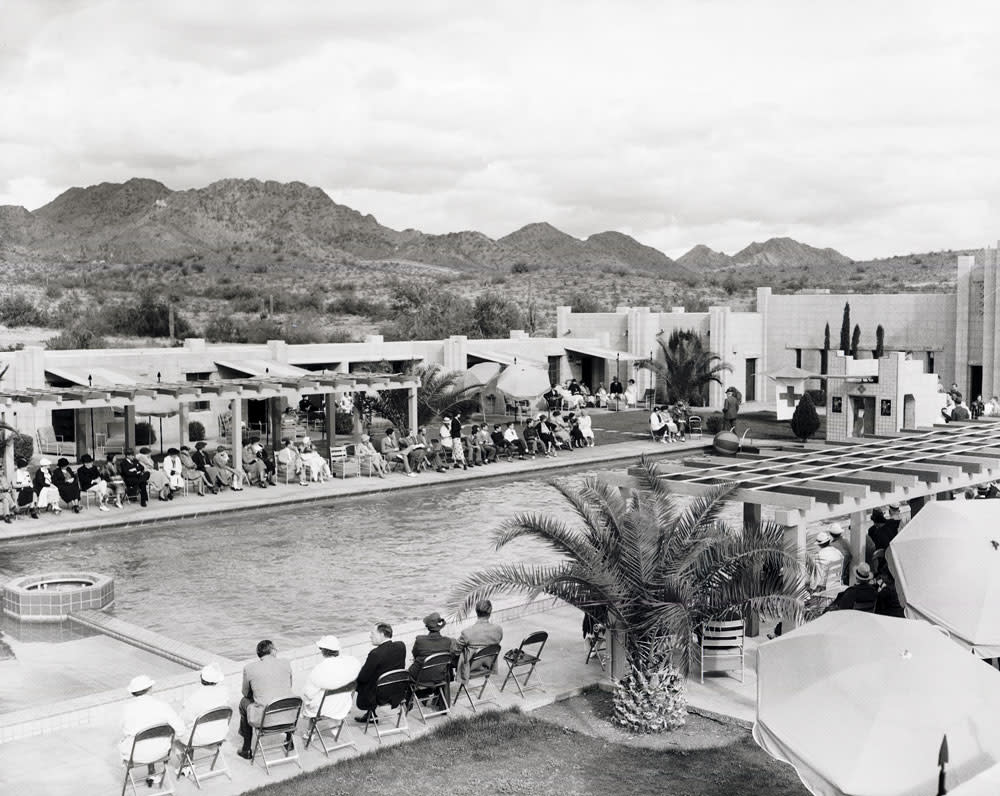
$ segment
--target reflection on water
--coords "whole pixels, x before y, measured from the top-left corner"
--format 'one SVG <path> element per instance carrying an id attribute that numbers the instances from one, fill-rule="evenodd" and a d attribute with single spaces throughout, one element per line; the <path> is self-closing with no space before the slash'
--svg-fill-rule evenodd
<path id="1" fill-rule="evenodd" d="M 417 620 L 432 610 L 442 610 L 450 591 L 471 571 L 496 563 L 514 561 L 533 563 L 553 560 L 554 555 L 536 543 L 520 541 L 495 552 L 491 532 L 514 513 L 544 511 L 572 519 L 560 496 L 546 482 L 520 480 L 473 485 L 461 484 L 175 522 L 118 533 L 97 534 L 5 547 L 0 554 L 0 579 L 55 569 L 80 569 L 110 574 L 116 579 L 116 616 L 166 635 L 240 660 L 251 656 L 257 640 L 271 637 L 279 647 L 303 645 L 326 633 L 346 634 L 363 630 L 378 619 L 393 622 Z M 584 474 L 561 476 L 559 482 L 580 483 Z"/>

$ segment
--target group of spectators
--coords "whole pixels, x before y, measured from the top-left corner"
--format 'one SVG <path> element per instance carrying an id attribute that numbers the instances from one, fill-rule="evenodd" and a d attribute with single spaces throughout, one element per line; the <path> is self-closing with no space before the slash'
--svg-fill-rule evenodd
<path id="1" fill-rule="evenodd" d="M 946 422 L 957 421 L 965 421 L 982 417 L 1000 417 L 1000 397 L 995 395 L 985 402 L 982 395 L 978 395 L 975 400 L 966 403 L 957 383 L 953 383 L 950 389 L 946 390 L 939 380 L 938 387 L 939 393 L 943 394 L 943 404 L 941 410 L 941 415 Z"/>
<path id="2" fill-rule="evenodd" d="M 406 669 L 407 650 L 403 642 L 394 640 L 392 626 L 380 621 L 372 629 L 369 637 L 372 647 L 364 662 L 344 653 L 336 635 L 325 635 L 315 644 L 322 658 L 309 674 L 301 694 L 294 694 L 290 661 L 278 657 L 275 643 L 264 639 L 256 645 L 256 659 L 244 667 L 239 707 L 241 747 L 236 754 L 247 760 L 253 757 L 254 729 L 260 726 L 266 705 L 289 696 L 301 696 L 303 703 L 302 716 L 307 720 L 317 717 L 322 704 L 322 717 L 344 722 L 356 703 L 355 722 L 366 723 L 379 720 L 376 684 L 384 673 Z M 197 717 L 229 705 L 229 691 L 222 685 L 223 673 L 212 664 L 200 672 L 201 687 L 187 697 L 180 712 L 151 694 L 155 682 L 145 674 L 134 677 L 127 688 L 134 698 L 125 704 L 119 750 L 123 760 L 129 761 L 136 733 L 148 727 L 168 723 L 174 730 L 178 746 L 184 746 Z M 448 679 L 461 683 L 482 672 L 472 669 L 471 656 L 481 648 L 502 643 L 503 627 L 491 621 L 493 603 L 484 599 L 476 604 L 477 620 L 454 638 L 441 634 L 446 622 L 436 611 L 422 619 L 427 632 L 417 636 L 412 646 L 409 673 L 414 684 L 418 686 L 420 669 L 428 656 L 446 651 L 451 657 Z M 162 783 L 163 771 L 149 765 L 147 784 L 153 786 Z M 228 731 L 228 725 L 217 728 L 216 738 L 200 738 L 201 743 L 222 742 Z M 293 752 L 295 744 L 293 733 L 286 734 L 284 743 L 286 752 Z M 412 709 L 412 694 L 406 698 L 406 710 Z M 414 688 L 417 698 L 423 698 L 419 688 Z M 499 658 L 494 658 L 489 664 L 495 668 Z"/>
<path id="3" fill-rule="evenodd" d="M 688 404 L 683 401 L 679 401 L 670 406 L 653 406 L 649 419 L 649 429 L 654 440 L 659 440 L 665 444 L 676 441 L 685 441 L 689 426 L 690 410 Z"/>

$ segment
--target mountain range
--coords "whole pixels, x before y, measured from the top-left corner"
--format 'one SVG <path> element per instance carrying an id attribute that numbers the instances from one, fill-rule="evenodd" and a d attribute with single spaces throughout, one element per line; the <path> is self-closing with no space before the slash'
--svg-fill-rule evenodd
<path id="1" fill-rule="evenodd" d="M 731 257 L 699 244 L 677 260 L 620 232 L 604 231 L 579 240 L 547 223 L 533 223 L 495 240 L 476 230 L 433 235 L 410 229 L 397 231 L 349 207 L 335 203 L 322 189 L 299 182 L 282 183 L 252 179 L 224 179 L 203 188 L 175 191 L 152 179 L 133 178 L 125 182 L 71 188 L 34 212 L 19 206 L 0 206 L 0 263 L 54 263 L 99 261 L 132 264 L 187 262 L 215 265 L 231 264 L 362 263 L 397 262 L 460 270 L 505 271 L 516 265 L 586 270 L 622 268 L 650 273 L 667 280 L 694 281 L 704 272 L 747 265 L 840 266 L 853 261 L 832 249 L 818 249 L 785 237 L 751 244 Z"/>

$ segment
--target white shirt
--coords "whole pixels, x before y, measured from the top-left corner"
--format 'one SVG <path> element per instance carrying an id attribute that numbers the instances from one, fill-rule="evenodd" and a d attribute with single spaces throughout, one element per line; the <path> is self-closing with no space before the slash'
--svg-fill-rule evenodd
<path id="1" fill-rule="evenodd" d="M 316 715 L 326 690 L 339 688 L 355 680 L 361 668 L 361 663 L 352 656 L 337 655 L 323 658 L 310 673 L 303 694 L 305 716 L 310 718 Z M 347 717 L 352 705 L 352 694 L 347 692 L 328 696 L 323 704 L 323 716 L 340 721 Z"/>
<path id="2" fill-rule="evenodd" d="M 440 440 L 443 447 L 448 447 L 451 443 L 450 425 L 446 424 L 442 424 L 439 431 Z"/>
<path id="3" fill-rule="evenodd" d="M 583 415 L 578 418 L 578 427 L 582 435 L 586 438 L 593 438 L 592 423 L 591 418 L 587 415 Z"/>
<path id="4" fill-rule="evenodd" d="M 180 718 L 188 729 L 192 728 L 196 719 L 205 713 L 215 709 L 228 706 L 230 699 L 228 690 L 222 683 L 213 685 L 201 685 L 187 697 L 183 705 Z M 198 731 L 194 741 L 195 745 L 199 745 L 217 742 L 225 737 L 228 731 L 228 722 L 213 722 L 199 725 Z M 188 740 L 188 736 L 180 738 L 185 744 Z"/>
<path id="5" fill-rule="evenodd" d="M 134 736 L 140 731 L 159 724 L 168 723 L 173 727 L 178 736 L 183 736 L 184 724 L 173 708 L 166 703 L 148 693 L 135 697 L 126 703 L 122 716 L 122 740 L 119 747 L 122 759 L 127 760 L 131 754 Z M 155 756 L 157 751 L 155 742 L 147 742 L 136 748 L 136 762 L 150 762 L 148 756 Z"/>
<path id="6" fill-rule="evenodd" d="M 517 433 L 513 427 L 508 427 L 503 434 L 504 439 L 509 442 L 515 442 L 519 440 Z"/>
<path id="7" fill-rule="evenodd" d="M 816 556 L 816 564 L 817 570 L 814 581 L 814 589 L 823 590 L 835 589 L 839 590 L 843 588 L 842 584 L 843 556 L 841 552 L 831 544 L 821 548 Z"/>

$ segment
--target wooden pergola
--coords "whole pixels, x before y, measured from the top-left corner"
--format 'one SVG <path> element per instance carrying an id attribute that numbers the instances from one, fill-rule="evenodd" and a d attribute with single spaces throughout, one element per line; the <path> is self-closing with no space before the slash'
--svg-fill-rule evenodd
<path id="1" fill-rule="evenodd" d="M 404 374 L 358 374 L 316 373 L 307 375 L 271 375 L 264 377 L 209 381 L 53 387 L 0 392 L 0 408 L 7 410 L 23 403 L 46 409 L 73 409 L 76 413 L 97 408 L 121 408 L 125 415 L 125 447 L 135 447 L 135 430 L 137 403 L 141 400 L 146 408 L 162 404 L 162 410 L 177 409 L 182 439 L 186 436 L 187 417 L 186 403 L 210 399 L 231 400 L 231 438 L 233 467 L 242 468 L 242 399 L 268 400 L 271 427 L 278 430 L 286 398 L 304 394 L 339 394 L 359 391 L 408 390 L 408 417 L 410 428 L 416 428 L 418 378 Z M 326 438 L 333 443 L 336 437 L 334 402 L 328 399 L 325 416 Z M 13 466 L 13 445 L 5 448 L 5 468 L 11 473 Z M 83 451 L 78 440 L 78 454 Z"/>
<path id="2" fill-rule="evenodd" d="M 765 450 L 728 457 L 699 454 L 678 462 L 666 461 L 659 464 L 662 477 L 676 494 L 701 495 L 713 485 L 732 482 L 739 485 L 732 498 L 743 503 L 745 520 L 760 521 L 762 506 L 772 508 L 776 522 L 786 527 L 786 541 L 793 543 L 801 561 L 805 560 L 808 527 L 821 521 L 850 517 L 850 547 L 855 561 L 864 560 L 867 513 L 874 508 L 906 500 L 915 514 L 927 500 L 1000 479 L 1000 421 L 981 420 L 940 426 L 924 431 L 904 432 L 891 437 L 868 438 L 861 441 L 789 450 Z"/>

